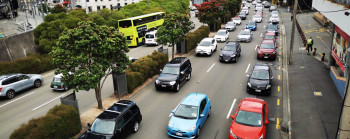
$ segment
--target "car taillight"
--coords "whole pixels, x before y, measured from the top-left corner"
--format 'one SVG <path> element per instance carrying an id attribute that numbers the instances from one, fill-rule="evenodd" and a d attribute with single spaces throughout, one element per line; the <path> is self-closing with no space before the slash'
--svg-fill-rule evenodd
<path id="1" fill-rule="evenodd" d="M 157 39 L 154 39 L 155 43 Z"/>
<path id="2" fill-rule="evenodd" d="M 0 93 L 2 89 L 2 88 L 1 86 L 0 89 Z"/>

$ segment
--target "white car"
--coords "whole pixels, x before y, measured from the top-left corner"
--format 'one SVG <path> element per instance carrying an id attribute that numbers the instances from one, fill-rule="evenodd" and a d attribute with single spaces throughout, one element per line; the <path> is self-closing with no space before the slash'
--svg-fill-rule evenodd
<path id="1" fill-rule="evenodd" d="M 154 31 L 152 31 L 145 34 L 145 43 L 147 46 L 154 45 L 158 45 L 157 40 L 156 42 L 157 38 L 156 34 L 157 30 Z"/>
<path id="2" fill-rule="evenodd" d="M 242 12 L 245 12 L 247 16 L 249 13 L 249 8 L 247 7 L 243 7 L 242 10 Z"/>
<path id="3" fill-rule="evenodd" d="M 245 41 L 246 42 L 251 42 L 252 41 L 252 37 L 253 37 L 252 33 L 250 29 L 245 29 L 243 30 L 238 34 L 237 38 L 239 42 Z"/>
<path id="4" fill-rule="evenodd" d="M 241 23 L 241 18 L 239 17 L 234 17 L 232 21 L 237 25 L 237 24 L 240 25 Z"/>
<path id="5" fill-rule="evenodd" d="M 272 11 L 270 14 L 270 16 L 277 15 L 278 17 L 278 11 Z"/>
<path id="6" fill-rule="evenodd" d="M 261 9 L 262 11 L 263 7 L 262 4 L 256 4 L 255 11 L 258 11 L 256 10 Z"/>
<path id="7" fill-rule="evenodd" d="M 279 19 L 278 15 L 273 15 L 271 16 L 269 21 L 272 23 L 279 23 Z"/>
<path id="8" fill-rule="evenodd" d="M 251 4 L 250 3 L 246 3 L 245 6 L 249 8 L 251 7 Z"/>
<path id="9" fill-rule="evenodd" d="M 220 29 L 216 34 L 214 37 L 215 38 L 217 42 L 226 42 L 226 41 L 229 37 L 229 32 L 225 29 Z"/>
<path id="10" fill-rule="evenodd" d="M 256 5 L 257 3 L 258 2 L 254 1 L 253 0 L 252 5 Z"/>
<path id="11" fill-rule="evenodd" d="M 234 31 L 236 28 L 236 23 L 231 21 L 232 22 L 227 22 L 225 25 L 225 29 L 229 31 Z"/>
<path id="12" fill-rule="evenodd" d="M 262 18 L 261 15 L 254 15 L 252 19 L 252 21 L 254 21 L 260 23 L 262 22 Z"/>
<path id="13" fill-rule="evenodd" d="M 216 39 L 212 38 L 205 38 L 197 45 L 196 50 L 196 55 L 213 55 L 211 54 L 217 50 L 217 43 Z"/>

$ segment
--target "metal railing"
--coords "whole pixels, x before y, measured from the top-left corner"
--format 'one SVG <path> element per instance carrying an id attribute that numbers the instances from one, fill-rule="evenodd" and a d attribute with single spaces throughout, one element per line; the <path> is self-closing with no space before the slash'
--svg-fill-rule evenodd
<path id="1" fill-rule="evenodd" d="M 299 23 L 298 22 L 297 18 L 296 20 L 296 26 L 299 34 L 302 40 L 303 44 L 304 48 L 305 47 L 307 43 L 305 35 Z"/>

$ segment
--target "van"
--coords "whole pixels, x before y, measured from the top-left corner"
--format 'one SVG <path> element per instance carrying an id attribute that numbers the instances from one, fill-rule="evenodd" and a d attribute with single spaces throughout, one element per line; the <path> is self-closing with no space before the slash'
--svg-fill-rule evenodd
<path id="1" fill-rule="evenodd" d="M 145 43 L 147 46 L 152 45 L 158 45 L 157 40 L 156 42 L 157 38 L 156 34 L 157 30 L 156 30 L 154 31 L 153 31 L 146 33 L 145 38 Z"/>

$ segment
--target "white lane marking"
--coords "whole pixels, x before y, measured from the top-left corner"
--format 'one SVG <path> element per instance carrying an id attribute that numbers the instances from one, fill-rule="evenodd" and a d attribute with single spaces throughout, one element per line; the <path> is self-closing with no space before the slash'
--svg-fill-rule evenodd
<path id="1" fill-rule="evenodd" d="M 212 69 L 215 64 L 214 62 L 212 65 L 207 71 L 208 72 Z"/>
<path id="2" fill-rule="evenodd" d="M 59 96 L 41 105 L 31 110 L 33 110 L 33 111 L 42 107 L 48 104 L 49 103 L 50 103 L 55 100 L 67 94 L 63 94 Z"/>
<path id="3" fill-rule="evenodd" d="M 25 95 L 18 98 L 7 103 L 0 106 L 0 108 L 5 106 L 18 100 L 32 94 L 36 92 L 32 92 L 30 93 Z"/>
<path id="4" fill-rule="evenodd" d="M 228 114 L 227 115 L 227 119 L 228 119 L 230 114 L 231 114 L 233 108 L 236 101 L 236 100 L 235 98 L 231 106 Z"/>
<path id="5" fill-rule="evenodd" d="M 262 33 L 261 32 L 260 37 L 262 37 Z"/>
<path id="6" fill-rule="evenodd" d="M 247 73 L 250 66 L 250 62 L 247 67 L 246 72 Z"/>

